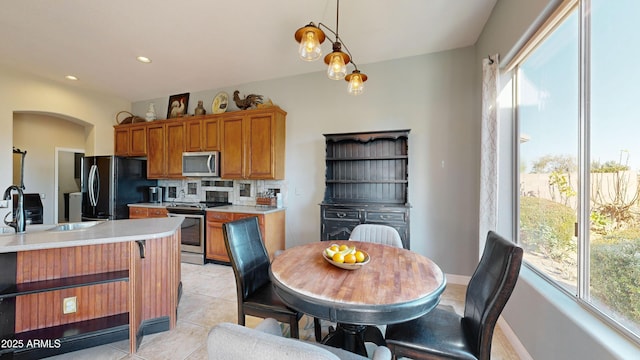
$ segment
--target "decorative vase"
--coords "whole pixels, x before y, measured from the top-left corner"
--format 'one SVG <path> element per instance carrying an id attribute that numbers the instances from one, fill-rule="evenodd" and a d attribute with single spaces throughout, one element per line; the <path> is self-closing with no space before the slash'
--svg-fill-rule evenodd
<path id="1" fill-rule="evenodd" d="M 147 111 L 145 117 L 146 121 L 153 121 L 157 119 L 156 115 L 154 103 L 150 103 Z"/>
<path id="2" fill-rule="evenodd" d="M 194 111 L 194 115 L 198 116 L 199 115 L 205 115 L 206 113 L 206 111 L 204 107 L 203 106 L 203 101 L 199 99 L 198 104 Z"/>

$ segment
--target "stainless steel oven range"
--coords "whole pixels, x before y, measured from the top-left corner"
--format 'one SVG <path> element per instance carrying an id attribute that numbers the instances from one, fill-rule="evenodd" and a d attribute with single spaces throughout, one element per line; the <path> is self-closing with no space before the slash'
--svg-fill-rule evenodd
<path id="1" fill-rule="evenodd" d="M 226 202 L 203 202 L 201 203 L 174 203 L 166 207 L 169 217 L 184 217 L 181 227 L 181 262 L 203 265 L 205 260 L 206 225 L 205 227 L 206 215 L 206 208 L 210 207 L 230 205 Z"/>

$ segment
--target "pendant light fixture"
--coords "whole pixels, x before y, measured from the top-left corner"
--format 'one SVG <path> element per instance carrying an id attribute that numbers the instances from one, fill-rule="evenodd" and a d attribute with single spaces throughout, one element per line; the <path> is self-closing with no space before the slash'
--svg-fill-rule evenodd
<path id="1" fill-rule="evenodd" d="M 324 61 L 328 66 L 327 71 L 327 75 L 330 79 L 335 80 L 345 79 L 348 83 L 348 92 L 353 95 L 358 95 L 362 93 L 367 76 L 359 71 L 356 64 L 354 63 L 350 52 L 338 34 L 339 24 L 339 0 L 337 0 L 336 23 L 336 31 L 334 31 L 322 23 L 317 26 L 312 22 L 296 31 L 294 36 L 297 42 L 300 44 L 298 52 L 300 58 L 306 61 L 314 61 L 320 58 L 322 54 L 321 45 L 324 41 L 326 36 L 321 27 L 325 29 L 334 35 L 335 39 L 332 43 L 332 52 L 324 57 Z M 352 73 L 347 75 L 347 65 L 351 63 L 354 68 Z M 346 52 L 342 51 L 343 45 Z"/>

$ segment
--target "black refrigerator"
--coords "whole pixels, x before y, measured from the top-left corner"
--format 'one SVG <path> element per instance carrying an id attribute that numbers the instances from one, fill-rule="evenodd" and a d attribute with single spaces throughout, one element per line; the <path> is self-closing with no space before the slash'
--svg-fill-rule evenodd
<path id="1" fill-rule="evenodd" d="M 142 159 L 111 156 L 92 156 L 82 158 L 82 180 L 81 184 L 82 200 L 82 221 L 129 219 L 129 212 L 127 204 L 144 202 L 148 202 L 148 187 L 157 185 L 157 180 L 148 180 L 146 170 L 146 160 Z"/>

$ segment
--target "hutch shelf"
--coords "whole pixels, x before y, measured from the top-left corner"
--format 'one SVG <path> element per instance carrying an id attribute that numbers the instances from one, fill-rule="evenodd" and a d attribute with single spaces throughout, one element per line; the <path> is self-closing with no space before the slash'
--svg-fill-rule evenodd
<path id="1" fill-rule="evenodd" d="M 324 134 L 326 142 L 326 154 L 325 193 L 321 208 L 321 240 L 347 239 L 356 225 L 363 223 L 385 224 L 396 228 L 400 234 L 405 248 L 410 249 L 409 232 L 408 173 L 408 137 L 410 130 L 383 131 L 330 134 Z"/>

